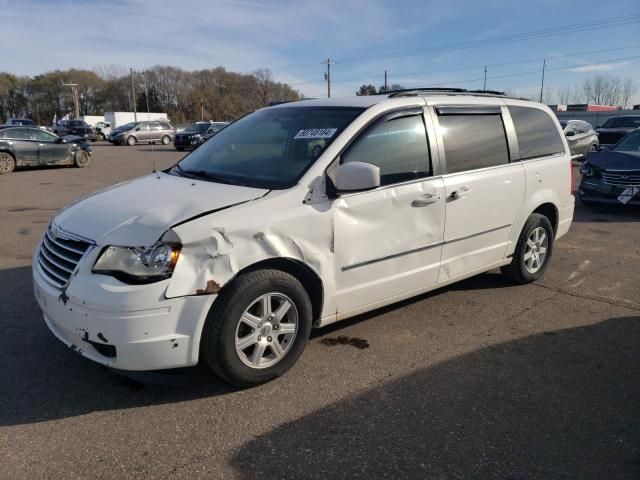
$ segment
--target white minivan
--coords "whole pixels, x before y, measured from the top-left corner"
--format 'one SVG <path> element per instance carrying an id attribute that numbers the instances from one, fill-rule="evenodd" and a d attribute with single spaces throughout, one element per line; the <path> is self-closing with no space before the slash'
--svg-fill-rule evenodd
<path id="1" fill-rule="evenodd" d="M 51 332 L 79 354 L 115 369 L 149 370 L 191 366 L 202 360 L 227 381 L 244 387 L 266 382 L 286 372 L 300 356 L 312 329 L 432 290 L 497 267 L 518 284 L 538 280 L 550 262 L 554 241 L 569 231 L 574 209 L 570 152 L 558 122 L 547 106 L 498 94 L 451 89 L 420 89 L 373 96 L 298 101 L 259 110 L 236 121 L 170 168 L 110 187 L 67 206 L 51 221 L 32 259 L 35 295 Z"/>

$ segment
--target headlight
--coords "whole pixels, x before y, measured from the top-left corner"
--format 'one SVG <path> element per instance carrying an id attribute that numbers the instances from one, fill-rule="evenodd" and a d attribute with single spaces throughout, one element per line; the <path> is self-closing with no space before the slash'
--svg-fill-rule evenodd
<path id="1" fill-rule="evenodd" d="M 601 176 L 601 170 L 585 161 L 580 168 L 580 172 L 586 177 L 593 178 L 600 178 Z"/>
<path id="2" fill-rule="evenodd" d="M 172 275 L 180 253 L 180 244 L 160 242 L 150 247 L 126 247 L 110 246 L 104 249 L 93 268 L 93 272 L 111 275 L 126 283 L 150 283 L 168 278 Z"/>

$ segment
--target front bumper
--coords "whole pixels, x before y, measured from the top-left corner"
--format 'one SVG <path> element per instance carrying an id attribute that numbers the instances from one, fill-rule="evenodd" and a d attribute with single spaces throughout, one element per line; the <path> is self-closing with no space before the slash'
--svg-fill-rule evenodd
<path id="1" fill-rule="evenodd" d="M 581 199 L 587 202 L 615 205 L 624 205 L 618 198 L 627 187 L 611 185 L 602 182 L 602 179 L 596 179 L 585 177 L 583 177 L 579 186 L 578 193 Z M 625 205 L 640 205 L 640 195 L 636 195 L 630 199 Z"/>
<path id="2" fill-rule="evenodd" d="M 174 146 L 177 148 L 195 148 L 202 143 L 200 138 L 189 138 L 175 137 L 174 142 Z"/>
<path id="3" fill-rule="evenodd" d="M 94 248 L 81 260 L 64 293 L 49 283 L 42 274 L 37 260 L 38 250 L 33 263 L 33 280 L 35 297 L 43 313 L 46 324 L 56 337 L 77 353 L 101 364 L 123 370 L 157 370 L 195 365 L 198 361 L 200 336 L 207 314 L 216 295 L 194 296 L 166 299 L 164 293 L 170 280 L 144 285 L 127 285 L 109 276 L 93 274 L 90 270 L 100 249 Z"/>

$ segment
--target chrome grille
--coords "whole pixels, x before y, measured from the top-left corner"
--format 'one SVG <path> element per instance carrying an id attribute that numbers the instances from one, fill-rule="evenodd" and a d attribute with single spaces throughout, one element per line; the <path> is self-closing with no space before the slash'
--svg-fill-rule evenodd
<path id="1" fill-rule="evenodd" d="M 63 288 L 67 284 L 79 261 L 91 246 L 91 243 L 75 237 L 65 232 L 61 232 L 50 225 L 47 230 L 42 242 L 38 258 L 40 270 L 47 281 L 58 288 Z"/>
<path id="2" fill-rule="evenodd" d="M 640 186 L 640 170 L 635 171 L 608 171 L 602 172 L 603 181 L 606 184 L 623 187 L 634 186 Z"/>

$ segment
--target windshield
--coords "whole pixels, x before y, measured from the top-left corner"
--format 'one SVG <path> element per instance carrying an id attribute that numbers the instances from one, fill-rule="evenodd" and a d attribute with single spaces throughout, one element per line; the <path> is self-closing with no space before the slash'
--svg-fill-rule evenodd
<path id="1" fill-rule="evenodd" d="M 602 128 L 633 128 L 640 127 L 640 117 L 634 116 L 628 116 L 626 117 L 616 117 L 608 119 L 603 125 Z"/>
<path id="2" fill-rule="evenodd" d="M 124 125 L 122 125 L 116 128 L 116 130 L 130 130 L 134 128 L 139 122 L 132 122 Z"/>
<path id="3" fill-rule="evenodd" d="M 212 124 L 206 123 L 196 123 L 191 125 L 183 130 L 186 132 L 195 132 L 202 133 L 206 132 L 209 127 Z"/>
<path id="4" fill-rule="evenodd" d="M 640 129 L 631 133 L 626 136 L 615 146 L 613 150 L 622 152 L 635 154 L 640 156 Z"/>
<path id="5" fill-rule="evenodd" d="M 283 189 L 292 187 L 328 146 L 364 109 L 345 107 L 277 107 L 257 111 L 227 126 L 171 169 L 170 173 L 219 182 L 237 184 L 258 188 Z"/>

